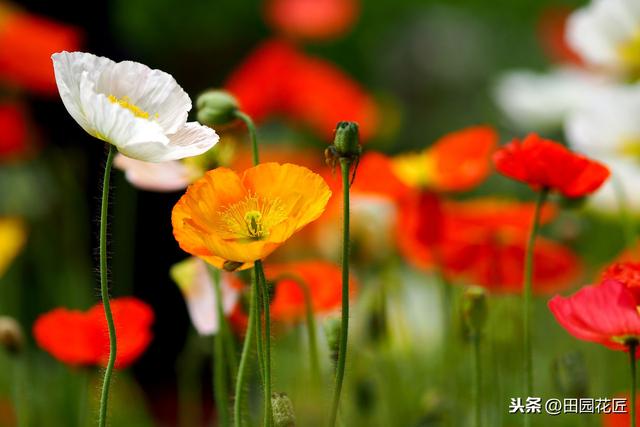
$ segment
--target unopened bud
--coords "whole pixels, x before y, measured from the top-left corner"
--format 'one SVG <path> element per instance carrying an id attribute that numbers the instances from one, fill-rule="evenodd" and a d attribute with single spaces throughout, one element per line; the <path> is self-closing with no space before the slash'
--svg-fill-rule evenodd
<path id="1" fill-rule="evenodd" d="M 239 268 L 243 265 L 243 262 L 233 261 L 225 261 L 223 264 L 223 269 L 228 272 L 233 272 Z"/>
<path id="2" fill-rule="evenodd" d="M 196 102 L 197 112 L 197 119 L 200 123 L 211 126 L 228 124 L 236 119 L 235 113 L 238 111 L 239 105 L 237 101 L 232 95 L 225 91 L 219 90 L 210 90 L 203 93 L 198 97 Z"/>
<path id="3" fill-rule="evenodd" d="M 487 306 L 485 290 L 481 287 L 473 286 L 466 289 L 463 296 L 463 302 L 462 311 L 465 323 L 471 333 L 475 335 L 481 332 L 485 325 L 487 314 Z"/>
<path id="4" fill-rule="evenodd" d="M 345 157 L 354 158 L 359 156 L 362 150 L 359 144 L 359 132 L 358 123 L 344 121 L 338 123 L 335 130 L 334 145 L 339 155 Z"/>
<path id="5" fill-rule="evenodd" d="M 272 394 L 272 406 L 274 427 L 295 427 L 296 424 L 295 419 L 295 415 L 293 405 L 289 397 L 284 393 L 276 392 Z"/>
<path id="6" fill-rule="evenodd" d="M 563 395 L 574 398 L 586 397 L 588 394 L 588 389 L 589 381 L 588 372 L 583 355 L 577 351 L 573 351 L 559 356 L 553 360 L 552 367 L 552 376 L 556 386 Z"/>
<path id="7" fill-rule="evenodd" d="M 6 349 L 9 353 L 16 354 L 22 350 L 24 343 L 24 338 L 21 327 L 15 319 L 7 316 L 0 316 L 0 345 Z"/>
<path id="8" fill-rule="evenodd" d="M 341 319 L 336 317 L 331 317 L 326 320 L 324 324 L 324 330 L 327 341 L 327 343 L 332 361 L 336 363 L 338 359 L 340 343 L 341 329 Z"/>

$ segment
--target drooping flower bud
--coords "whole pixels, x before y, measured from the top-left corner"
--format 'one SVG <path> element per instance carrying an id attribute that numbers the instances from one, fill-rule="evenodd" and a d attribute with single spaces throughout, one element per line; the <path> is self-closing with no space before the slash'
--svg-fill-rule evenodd
<path id="1" fill-rule="evenodd" d="M 552 365 L 552 375 L 556 386 L 563 395 L 574 398 L 588 397 L 589 379 L 587 367 L 582 353 L 577 351 L 573 351 L 561 355 L 554 359 Z"/>
<path id="2" fill-rule="evenodd" d="M 357 123 L 353 122 L 344 121 L 338 123 L 336 127 L 334 141 L 334 145 L 338 154 L 342 157 L 355 158 L 359 156 L 362 150 L 359 144 L 359 128 Z"/>
<path id="3" fill-rule="evenodd" d="M 295 427 L 296 424 L 295 419 L 295 415 L 293 405 L 286 393 L 273 392 L 272 395 L 272 406 L 274 427 Z"/>
<path id="4" fill-rule="evenodd" d="M 238 111 L 239 106 L 238 102 L 232 95 L 225 91 L 219 90 L 210 90 L 203 93 L 198 97 L 196 102 L 197 112 L 197 119 L 200 123 L 211 126 L 228 124 L 236 119 L 235 113 Z"/>
<path id="5" fill-rule="evenodd" d="M 16 354 L 20 352 L 24 345 L 24 338 L 22 330 L 20 326 L 16 320 L 7 316 L 0 316 L 0 346 L 4 347 L 9 353 Z"/>
<path id="6" fill-rule="evenodd" d="M 462 312 L 465 323 L 470 333 L 475 336 L 481 333 L 486 321 L 487 313 L 486 291 L 481 287 L 473 286 L 466 289 L 463 296 L 463 301 Z"/>
<path id="7" fill-rule="evenodd" d="M 330 354 L 331 359 L 335 364 L 338 359 L 340 342 L 341 330 L 341 319 L 337 317 L 331 317 L 326 320 L 324 324 L 324 330 Z"/>

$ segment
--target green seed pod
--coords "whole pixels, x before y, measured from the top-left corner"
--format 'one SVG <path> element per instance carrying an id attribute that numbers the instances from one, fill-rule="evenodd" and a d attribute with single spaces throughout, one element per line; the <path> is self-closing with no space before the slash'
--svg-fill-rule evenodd
<path id="1" fill-rule="evenodd" d="M 334 145 L 338 154 L 343 157 L 356 158 L 361 154 L 361 148 L 359 144 L 359 131 L 358 124 L 354 122 L 348 122 L 339 122 L 336 127 L 334 141 Z"/>
<path id="2" fill-rule="evenodd" d="M 274 427 L 295 427 L 296 423 L 293 405 L 286 393 L 280 393 L 274 392 L 272 395 L 272 406 Z"/>
<path id="3" fill-rule="evenodd" d="M 24 345 L 24 337 L 22 329 L 16 320 L 7 316 L 0 316 L 0 346 L 4 347 L 9 353 L 16 354 L 20 353 Z"/>
<path id="4" fill-rule="evenodd" d="M 487 304 L 485 291 L 482 287 L 473 286 L 466 289 L 463 296 L 462 314 L 467 327 L 471 334 L 476 335 L 482 331 L 486 322 L 487 314 Z"/>
<path id="5" fill-rule="evenodd" d="M 197 119 L 200 123 L 211 126 L 228 124 L 236 119 L 235 115 L 239 107 L 237 100 L 230 93 L 220 90 L 210 90 L 203 93 L 198 97 L 196 102 L 197 112 Z"/>

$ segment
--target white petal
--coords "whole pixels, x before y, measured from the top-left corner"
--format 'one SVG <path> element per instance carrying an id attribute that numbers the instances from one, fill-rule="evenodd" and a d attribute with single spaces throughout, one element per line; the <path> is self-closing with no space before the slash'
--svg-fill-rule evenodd
<path id="1" fill-rule="evenodd" d="M 170 141 L 157 123 L 143 118 L 136 117 L 132 112 L 116 103 L 112 102 L 104 95 L 94 92 L 94 85 L 89 76 L 85 71 L 80 83 L 80 92 L 81 104 L 85 117 L 91 128 L 88 132 L 97 138 L 115 145 L 120 151 L 127 155 L 126 147 L 132 144 L 153 142 L 161 146 L 167 145 Z M 144 156 L 130 155 L 130 157 L 140 160 L 147 160 Z"/>
<path id="2" fill-rule="evenodd" d="M 157 121 L 166 133 L 176 133 L 186 122 L 188 113 L 192 106 L 190 98 L 171 75 L 160 70 L 150 68 L 143 64 L 131 61 L 122 61 L 104 70 L 96 83 L 95 90 L 108 96 L 112 95 L 119 99 L 125 98 L 130 102 L 149 114 L 152 120 Z"/>
<path id="3" fill-rule="evenodd" d="M 561 127 L 567 115 L 583 104 L 588 97 L 609 85 L 608 80 L 573 68 L 561 68 L 545 74 L 526 71 L 514 71 L 503 76 L 499 81 L 494 92 L 494 96 L 498 105 L 505 115 L 515 124 L 528 131 L 534 130 L 542 131 Z"/>
<path id="4" fill-rule="evenodd" d="M 170 192 L 185 189 L 197 174 L 187 165 L 179 161 L 171 161 L 159 163 L 154 163 L 146 162 L 130 158 L 119 153 L 114 160 L 114 166 L 124 171 L 127 180 L 136 187 L 143 190 L 163 192 Z"/>
<path id="5" fill-rule="evenodd" d="M 199 124 L 195 122 L 189 122 L 174 134 L 168 135 L 169 141 L 168 145 L 150 141 L 134 144 L 119 150 L 124 154 L 130 157 L 140 159 L 151 162 L 162 162 L 196 156 L 204 153 L 213 147 L 218 142 L 219 137 L 213 129 Z"/>
<path id="6" fill-rule="evenodd" d="M 205 262 L 197 258 L 192 257 L 174 266 L 171 270 L 172 277 L 179 287 L 183 294 L 191 320 L 198 333 L 202 335 L 209 335 L 216 334 L 219 329 L 216 307 L 217 307 L 216 297 L 212 280 Z M 238 300 L 238 293 L 225 278 L 226 274 L 222 274 L 221 291 L 223 298 L 223 310 L 225 315 L 230 314 Z"/>
<path id="7" fill-rule="evenodd" d="M 92 133 L 93 129 L 91 123 L 85 116 L 81 100 L 80 89 L 81 81 L 83 74 L 87 79 L 95 81 L 104 70 L 116 64 L 108 58 L 100 57 L 88 53 L 76 52 L 62 52 L 53 54 L 52 58 L 56 82 L 62 100 L 65 107 L 70 114 L 87 132 Z"/>
<path id="8" fill-rule="evenodd" d="M 637 165 L 632 159 L 615 157 L 598 159 L 602 162 L 607 165 L 612 172 L 612 178 L 608 180 L 596 193 L 589 197 L 589 206 L 596 210 L 617 216 L 621 208 L 621 203 L 626 203 L 626 208 L 634 212 L 640 212 L 640 194 L 637 190 L 640 186 L 640 170 Z"/>

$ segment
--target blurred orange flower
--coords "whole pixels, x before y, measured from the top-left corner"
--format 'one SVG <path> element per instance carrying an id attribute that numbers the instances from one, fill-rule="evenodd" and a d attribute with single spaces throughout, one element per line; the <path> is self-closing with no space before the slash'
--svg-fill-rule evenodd
<path id="1" fill-rule="evenodd" d="M 396 174 L 408 185 L 414 188 L 427 188 L 441 192 L 469 190 L 482 182 L 491 171 L 491 156 L 496 147 L 498 140 L 498 135 L 493 128 L 486 126 L 477 126 L 450 133 L 439 139 L 436 143 L 420 153 L 401 155 L 393 159 L 393 167 Z"/>
<path id="2" fill-rule="evenodd" d="M 33 333 L 37 344 L 61 362 L 72 365 L 97 365 L 106 366 L 109 355 L 109 341 L 107 324 L 102 304 L 98 304 L 86 312 L 62 308 L 58 308 L 40 316 L 34 324 Z M 150 306 L 134 297 L 114 298 L 111 302 L 111 307 L 116 328 L 118 350 L 115 367 L 121 369 L 130 365 L 145 351 L 152 339 L 152 334 L 150 328 L 154 320 L 154 314 Z"/>
<path id="3" fill-rule="evenodd" d="M 357 17 L 360 7 L 359 0 L 265 0 L 265 17 L 268 23 L 282 34 L 295 38 L 319 40 L 331 39 L 339 36 L 348 31 Z"/>
<path id="4" fill-rule="evenodd" d="M 480 285 L 494 292 L 519 292 L 521 288 L 528 230 L 534 211 L 534 205 L 530 203 L 519 203 L 493 199 L 482 199 L 464 202 L 443 202 L 433 194 L 431 198 L 403 205 L 399 222 L 404 229 L 398 232 L 399 245 L 404 255 L 414 264 L 422 268 L 429 268 L 438 264 L 448 276 L 462 278 L 474 284 Z M 577 277 L 579 269 L 578 259 L 568 248 L 544 238 L 539 238 L 534 249 L 534 291 L 541 293 L 553 292 L 566 286 Z M 551 206 L 544 206 L 540 223 L 548 223 L 556 212 Z"/>
<path id="5" fill-rule="evenodd" d="M 581 197 L 595 192 L 608 178 L 610 173 L 606 166 L 578 154 L 572 152 L 559 143 L 541 137 L 536 134 L 531 134 L 522 140 L 516 139 L 504 146 L 494 154 L 494 162 L 498 171 L 509 178 L 526 183 L 536 190 L 546 188 L 553 191 L 558 191 L 566 197 Z"/>
<path id="6" fill-rule="evenodd" d="M 240 176 L 228 168 L 218 168 L 209 172 L 190 186 L 173 209 L 172 220 L 174 235 L 183 250 L 204 260 L 217 267 L 229 270 L 250 268 L 255 261 L 266 257 L 298 230 L 319 217 L 323 212 L 331 194 L 326 182 L 318 175 L 303 167 L 291 164 L 264 163 L 247 170 Z"/>
<path id="7" fill-rule="evenodd" d="M 51 55 L 56 52 L 65 51 L 75 51 L 80 47 L 81 35 L 78 29 L 45 18 L 33 15 L 18 10 L 0 1 L 0 82 L 21 87 L 31 91 L 47 95 L 57 95 L 57 89 L 51 62 Z"/>
<path id="8" fill-rule="evenodd" d="M 27 234 L 25 224 L 21 219 L 12 217 L 0 218 L 0 278 L 4 275 L 13 260 L 20 252 L 24 246 L 27 238 Z"/>
<path id="9" fill-rule="evenodd" d="M 354 80 L 328 61 L 306 55 L 291 44 L 280 40 L 269 40 L 257 47 L 231 75 L 227 82 L 226 87 L 238 100 L 242 109 L 257 121 L 263 120 L 269 116 L 279 115 L 309 127 L 321 137 L 328 140 L 332 138 L 337 122 L 346 120 L 359 122 L 361 139 L 366 140 L 375 134 L 379 119 L 378 107 L 372 97 Z"/>
<path id="10" fill-rule="evenodd" d="M 626 406 L 623 413 L 604 413 L 602 419 L 603 423 L 603 427 L 627 427 L 631 425 L 630 403 L 630 399 L 628 395 L 624 396 L 619 396 L 616 398 L 625 399 Z M 640 397 L 636 402 L 636 424 L 640 425 L 640 405 L 638 405 L 638 401 L 640 401 Z"/>

